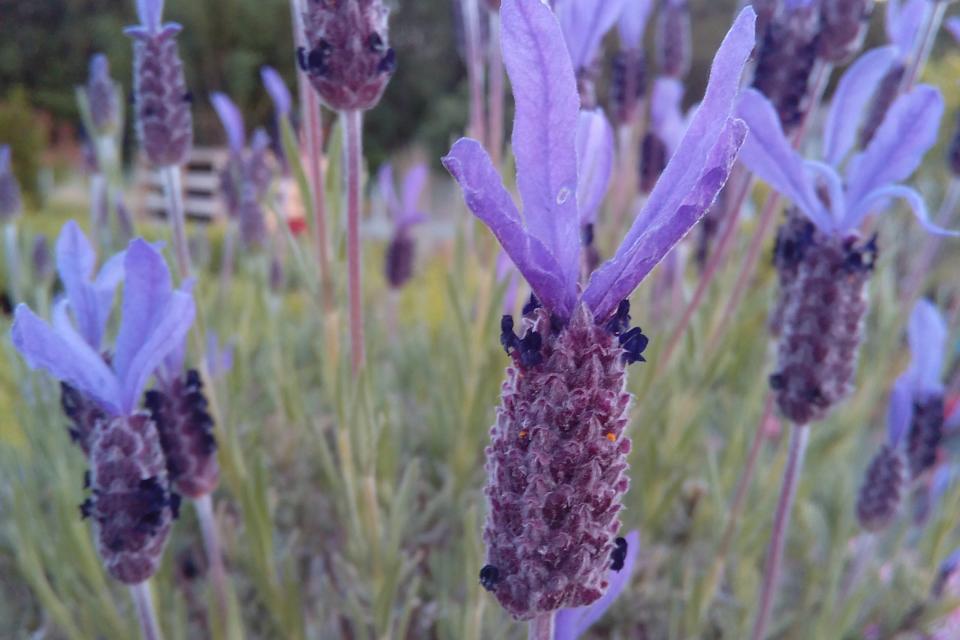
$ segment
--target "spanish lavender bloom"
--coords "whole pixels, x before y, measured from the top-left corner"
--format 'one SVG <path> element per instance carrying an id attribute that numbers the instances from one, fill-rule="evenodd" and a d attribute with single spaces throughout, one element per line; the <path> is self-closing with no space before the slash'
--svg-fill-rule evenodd
<path id="1" fill-rule="evenodd" d="M 812 101 L 810 81 L 817 59 L 819 24 L 819 12 L 816 0 L 787 0 L 781 10 L 774 15 L 760 36 L 752 85 L 775 105 L 780 121 L 784 129 L 791 132 L 803 122 Z"/>
<path id="2" fill-rule="evenodd" d="M 292 109 L 292 102 L 291 95 L 287 86 L 280 74 L 273 68 L 269 66 L 265 66 L 261 68 L 261 78 L 266 89 L 273 103 L 278 119 L 284 119 L 290 117 Z"/>
<path id="3" fill-rule="evenodd" d="M 617 24 L 620 44 L 620 49 L 612 60 L 611 101 L 616 119 L 621 124 L 629 123 L 634 119 L 640 102 L 645 94 L 647 81 L 646 62 L 643 45 L 644 34 L 651 7 L 652 0 L 633 0 L 625 3 Z"/>
<path id="4" fill-rule="evenodd" d="M 597 58 L 601 42 L 606 34 L 615 24 L 625 5 L 624 0 L 555 0 L 554 9 L 562 30 L 577 79 L 581 105 L 585 109 L 594 109 L 597 105 L 595 83 L 598 75 Z"/>
<path id="5" fill-rule="evenodd" d="M 575 640 L 597 621 L 598 621 L 616 600 L 628 584 L 636 566 L 640 540 L 639 532 L 633 530 L 623 538 L 618 538 L 615 550 L 616 554 L 608 574 L 609 587 L 603 596 L 592 604 L 582 607 L 562 609 L 557 613 L 553 640 Z"/>
<path id="6" fill-rule="evenodd" d="M 33 246 L 31 252 L 31 261 L 34 275 L 38 281 L 46 285 L 53 275 L 53 264 L 51 258 L 49 244 L 46 236 L 42 234 L 38 234 L 34 239 Z"/>
<path id="7" fill-rule="evenodd" d="M 142 148 L 150 163 L 157 167 L 182 165 L 188 159 L 193 140 L 191 106 L 192 98 L 187 89 L 175 38 L 182 29 L 181 25 L 174 23 L 161 24 L 164 0 L 137 0 L 137 11 L 141 24 L 126 28 L 124 33 L 134 39 L 134 106 L 137 116 L 137 129 Z"/>
<path id="8" fill-rule="evenodd" d="M 601 109 L 590 111 L 581 111 L 578 121 L 576 143 L 578 166 L 577 204 L 581 221 L 581 236 L 584 247 L 584 261 L 587 274 L 592 273 L 600 263 L 600 256 L 594 241 L 594 229 L 599 211 L 610 182 L 614 160 L 614 144 L 613 129 Z"/>
<path id="9" fill-rule="evenodd" d="M 861 336 L 861 323 L 866 310 L 865 288 L 877 251 L 876 238 L 863 243 L 856 232 L 866 215 L 889 206 L 895 198 L 905 200 L 927 231 L 954 235 L 930 223 L 921 195 L 912 189 L 895 183 L 908 178 L 918 167 L 925 152 L 934 144 L 943 108 L 941 93 L 931 86 L 919 86 L 896 101 L 868 147 L 848 160 L 844 179 L 837 169 L 854 144 L 850 123 L 856 119 L 857 101 L 844 100 L 839 90 L 825 125 L 824 155 L 828 162 L 806 162 L 791 146 L 779 122 L 773 105 L 756 90 L 745 90 L 737 113 L 748 123 L 751 132 L 740 158 L 761 179 L 792 201 L 795 207 L 813 223 L 814 229 L 801 231 L 790 248 L 795 275 L 785 279 L 777 372 L 770 377 L 781 411 L 799 425 L 824 418 L 828 409 L 850 393 Z"/>
<path id="10" fill-rule="evenodd" d="M 22 203 L 19 184 L 13 170 L 11 159 L 11 151 L 9 145 L 0 145 L 0 222 L 4 223 L 12 221 L 22 213 Z"/>
<path id="11" fill-rule="evenodd" d="M 890 524 L 896 516 L 899 505 L 904 478 L 902 454 L 895 443 L 888 442 L 882 446 L 867 468 L 856 504 L 856 513 L 858 521 L 865 530 L 872 532 L 881 530 Z"/>
<path id="12" fill-rule="evenodd" d="M 656 29 L 656 53 L 658 70 L 662 76 L 678 79 L 683 79 L 689 72 L 692 61 L 692 41 L 689 7 L 686 0 L 661 0 Z"/>
<path id="13" fill-rule="evenodd" d="M 511 316 L 503 317 L 501 341 L 511 358 L 487 457 L 489 511 L 484 530 L 488 558 L 480 580 L 515 618 L 528 619 L 545 612 L 595 603 L 608 588 L 607 574 L 619 525 L 620 498 L 630 485 L 626 472 L 630 441 L 625 434 L 630 396 L 624 389 L 627 363 L 641 361 L 647 339 L 638 328 L 630 329 L 627 296 L 703 215 L 725 182 L 747 130 L 732 114 L 742 71 L 754 44 L 753 10 L 742 11 L 716 56 L 706 94 L 673 158 L 613 258 L 595 270 L 582 291 L 578 283 L 581 260 L 576 134 L 579 105 L 575 73 L 557 20 L 546 5 L 536 0 L 504 0 L 501 10 L 504 56 L 516 103 L 512 148 L 516 157 L 517 185 L 525 208 L 521 216 L 481 143 L 465 138 L 457 142 L 442 162 L 462 187 L 468 208 L 487 224 L 536 294 L 525 308 L 518 336 Z"/>
<path id="14" fill-rule="evenodd" d="M 110 75 L 109 61 L 104 54 L 96 54 L 90 59 L 88 79 L 83 89 L 89 110 L 90 122 L 93 128 L 91 134 L 97 137 L 112 136 L 116 135 L 121 125 L 121 116 L 117 84 Z"/>
<path id="15" fill-rule="evenodd" d="M 821 21 L 819 43 L 819 55 L 822 60 L 835 64 L 843 64 L 861 48 L 869 26 L 869 22 L 874 6 L 873 0 L 821 0 Z"/>
<path id="16" fill-rule="evenodd" d="M 686 124 L 681 108 L 684 92 L 683 84 L 677 79 L 662 76 L 655 81 L 650 102 L 650 124 L 641 142 L 640 181 L 641 192 L 650 193 L 683 136 Z"/>
<path id="17" fill-rule="evenodd" d="M 412 277 L 416 248 L 414 239 L 410 232 L 413 226 L 426 220 L 426 216 L 420 209 L 420 201 L 428 176 L 427 165 L 420 163 L 410 169 L 405 175 L 399 199 L 395 193 L 392 166 L 387 162 L 381 168 L 378 174 L 379 189 L 393 223 L 393 234 L 386 251 L 384 271 L 389 286 L 394 289 L 399 289 Z"/>
<path id="18" fill-rule="evenodd" d="M 395 51 L 387 45 L 388 10 L 380 0 L 314 0 L 307 3 L 303 18 L 307 47 L 297 50 L 298 63 L 325 104 L 332 109 L 342 111 L 369 110 L 378 103 L 385 88 L 396 67 Z"/>
<path id="19" fill-rule="evenodd" d="M 157 570 L 171 525 L 179 506 L 179 497 L 169 491 L 165 461 L 155 426 L 148 415 L 136 408 L 143 387 L 173 346 L 182 341 L 193 321 L 195 303 L 187 292 L 170 290 L 170 274 L 159 252 L 140 238 L 130 244 L 123 257 L 124 278 L 123 315 L 110 364 L 75 329 L 65 308 L 74 304 L 72 296 L 55 306 L 52 327 L 22 304 L 17 307 L 12 332 L 13 344 L 31 367 L 43 369 L 98 405 L 104 416 L 95 425 L 89 439 L 90 479 L 91 496 L 81 506 L 82 515 L 95 520 L 99 553 L 110 575 L 126 584 L 137 584 L 147 579 Z M 90 254 L 81 250 L 71 255 L 81 266 L 90 262 Z"/>

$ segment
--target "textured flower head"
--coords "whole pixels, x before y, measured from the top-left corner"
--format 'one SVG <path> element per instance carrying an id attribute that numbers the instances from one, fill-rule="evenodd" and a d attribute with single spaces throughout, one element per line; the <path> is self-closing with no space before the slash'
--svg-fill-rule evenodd
<path id="1" fill-rule="evenodd" d="M 83 89 L 89 110 L 90 120 L 94 130 L 92 134 L 98 136 L 108 136 L 115 135 L 120 127 L 121 121 L 120 103 L 117 86 L 110 74 L 109 62 L 106 56 L 102 54 L 96 54 L 90 59 L 88 79 Z"/>
<path id="2" fill-rule="evenodd" d="M 307 47 L 298 50 L 298 63 L 323 101 L 333 110 L 368 110 L 376 105 L 396 67 L 395 51 L 388 46 L 388 10 L 380 0 L 308 0 L 303 18 Z"/>
<path id="3" fill-rule="evenodd" d="M 13 170 L 11 158 L 11 151 L 9 145 L 0 145 L 0 222 L 8 222 L 19 216 L 22 210 L 22 203 L 19 184 Z"/>
<path id="4" fill-rule="evenodd" d="M 597 268 L 582 293 L 578 285 L 581 246 L 577 188 L 579 183 L 576 136 L 579 108 L 575 76 L 557 20 L 546 6 L 536 0 L 505 1 L 501 10 L 504 57 L 512 83 L 516 106 L 512 140 L 517 168 L 517 185 L 525 208 L 521 216 L 480 142 L 464 138 L 457 142 L 442 162 L 462 187 L 469 209 L 487 224 L 547 309 L 562 320 L 568 320 L 582 301 L 598 322 L 604 322 L 619 304 L 703 215 L 725 182 L 747 130 L 743 122 L 733 116 L 742 71 L 754 44 L 753 11 L 747 8 L 738 17 L 716 55 L 706 93 L 672 159 L 613 258 Z"/>
<path id="5" fill-rule="evenodd" d="M 387 281 L 391 288 L 398 289 L 408 282 L 413 274 L 416 249 L 415 241 L 410 231 L 411 227 L 426 220 L 426 216 L 418 207 L 428 176 L 427 166 L 421 163 L 416 165 L 408 171 L 404 178 L 399 199 L 395 192 L 392 165 L 386 162 L 381 168 L 378 174 L 378 183 L 381 197 L 384 201 L 393 223 L 393 234 L 385 252 L 384 273 Z"/>
<path id="6" fill-rule="evenodd" d="M 819 54 L 822 60 L 837 64 L 845 62 L 860 49 L 867 32 L 874 5 L 874 0 L 821 0 L 821 31 L 819 39 Z"/>
<path id="7" fill-rule="evenodd" d="M 187 160 L 192 146 L 193 138 L 191 107 L 192 97 L 187 90 L 181 61 L 177 50 L 176 37 L 183 28 L 177 23 L 161 24 L 164 0 L 137 0 L 137 11 L 141 24 L 126 28 L 123 32 L 134 40 L 134 107 L 137 118 L 137 129 L 142 149 L 151 163 L 157 167 L 183 164 Z"/>
<path id="8" fill-rule="evenodd" d="M 68 304 L 76 319 L 90 317 L 94 337 L 103 331 L 98 323 L 106 315 L 99 309 L 105 298 L 105 285 L 64 282 L 69 297 L 55 306 L 52 326 L 37 316 L 24 303 L 17 306 L 12 331 L 13 344 L 32 368 L 40 368 L 97 403 L 102 410 L 113 416 L 130 416 L 135 412 L 140 395 L 145 385 L 164 359 L 183 339 L 193 322 L 194 304 L 192 296 L 185 292 L 172 290 L 169 269 L 157 249 L 141 239 L 135 239 L 122 256 L 124 284 L 121 323 L 109 365 L 100 353 L 75 327 L 67 312 Z M 80 275 L 92 273 L 92 252 L 87 252 L 72 231 L 58 241 L 58 258 L 62 274 L 68 261 L 73 261 Z M 108 272 L 107 281 L 119 277 Z"/>

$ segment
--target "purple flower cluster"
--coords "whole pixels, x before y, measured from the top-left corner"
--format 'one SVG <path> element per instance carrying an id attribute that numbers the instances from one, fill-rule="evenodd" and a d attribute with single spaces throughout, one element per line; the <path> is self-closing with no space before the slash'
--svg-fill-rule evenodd
<path id="1" fill-rule="evenodd" d="M 384 273 L 389 286 L 394 289 L 399 289 L 412 277 L 416 250 L 415 242 L 411 232 L 413 226 L 426 220 L 426 214 L 420 210 L 420 202 L 428 177 L 428 170 L 425 164 L 418 164 L 409 170 L 404 177 L 399 199 L 395 191 L 392 164 L 386 163 L 378 173 L 378 182 L 380 195 L 384 200 L 393 225 L 393 232 L 385 254 Z"/>

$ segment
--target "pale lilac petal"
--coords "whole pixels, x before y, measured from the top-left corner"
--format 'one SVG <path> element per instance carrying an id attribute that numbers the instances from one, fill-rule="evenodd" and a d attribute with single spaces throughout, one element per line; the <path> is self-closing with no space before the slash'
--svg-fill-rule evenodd
<path id="1" fill-rule="evenodd" d="M 684 87 L 682 82 L 674 78 L 666 77 L 660 77 L 655 81 L 651 92 L 650 111 L 650 117 L 651 129 L 656 131 L 667 147 L 669 156 L 672 156 L 682 139 L 687 123 L 681 108 L 684 95 Z"/>
<path id="2" fill-rule="evenodd" d="M 841 227 L 845 214 L 845 195 L 843 181 L 841 177 L 834 167 L 822 162 L 811 160 L 805 160 L 803 164 L 805 169 L 811 177 L 813 184 L 817 185 L 818 191 L 824 190 L 829 197 L 829 202 L 834 206 L 830 207 L 823 207 L 820 213 L 825 213 L 830 222 L 830 227 L 824 227 L 818 224 L 823 231 L 830 233 Z"/>
<path id="3" fill-rule="evenodd" d="M 23 303 L 16 308 L 11 334 L 13 345 L 31 368 L 42 368 L 58 380 L 65 382 L 93 399 L 107 411 L 118 416 L 121 412 L 120 395 L 117 381 L 113 373 L 100 356 L 80 335 L 72 331 L 67 322 L 64 330 L 55 330 L 37 316 Z"/>
<path id="4" fill-rule="evenodd" d="M 927 300 L 919 300 L 915 306 L 910 317 L 907 330 L 908 341 L 911 353 L 911 362 L 908 373 L 916 391 L 940 391 L 943 387 L 941 379 L 948 334 L 947 325 L 941 313 L 936 306 Z"/>
<path id="5" fill-rule="evenodd" d="M 829 164 L 837 167 L 854 147 L 868 104 L 872 99 L 879 84 L 897 59 L 897 47 L 888 46 L 871 50 L 859 57 L 848 69 L 841 78 L 834 93 L 831 106 L 824 125 L 823 148 L 823 158 Z"/>
<path id="6" fill-rule="evenodd" d="M 715 56 L 705 96 L 677 149 L 614 257 L 593 273 L 583 297 L 598 318 L 605 318 L 656 264 L 690 229 L 705 213 L 729 175 L 729 163 L 734 162 L 747 129 L 742 121 L 730 118 L 738 96 L 743 69 L 755 45 L 755 13 L 750 6 L 741 11 Z"/>
<path id="7" fill-rule="evenodd" d="M 517 184 L 523 203 L 523 214 L 529 234 L 540 242 L 554 258 L 558 268 L 557 274 L 566 289 L 562 298 L 575 298 L 580 265 L 580 233 L 575 191 L 577 186 L 576 132 L 579 109 L 579 99 L 574 74 L 559 25 L 550 8 L 539 0 L 505 0 L 501 7 L 503 53 L 515 100 L 515 114 L 512 143 L 517 169 Z M 520 267 L 521 261 L 513 258 Z"/>
<path id="8" fill-rule="evenodd" d="M 614 158 L 614 140 L 613 129 L 601 109 L 580 112 L 577 135 L 578 178 L 577 193 L 578 207 L 582 225 L 594 223 L 607 191 L 611 177 Z"/>
<path id="9" fill-rule="evenodd" d="M 899 185 L 893 185 L 876 189 L 854 205 L 854 208 L 848 211 L 840 230 L 848 230 L 857 228 L 866 216 L 871 213 L 879 213 L 884 209 L 889 208 L 895 199 L 901 199 L 908 205 L 923 228 L 930 233 L 943 236 L 960 237 L 960 231 L 948 230 L 934 224 L 931 220 L 922 196 L 915 189 Z"/>
<path id="10" fill-rule="evenodd" d="M 757 176 L 803 211 L 818 226 L 829 232 L 833 225 L 832 219 L 816 196 L 815 186 L 804 166 L 803 158 L 795 151 L 785 135 L 775 109 L 766 97 L 754 89 L 748 89 L 743 92 L 736 114 L 746 122 L 750 132 L 741 152 L 740 161 Z"/>
<path id="11" fill-rule="evenodd" d="M 871 192 L 880 187 L 905 180 L 917 169 L 927 151 L 935 144 L 944 108 L 943 98 L 939 90 L 929 85 L 919 85 L 907 94 L 901 96 L 894 102 L 870 143 L 864 151 L 851 158 L 847 171 L 847 207 L 848 211 Z"/>
<path id="12" fill-rule="evenodd" d="M 377 175 L 377 183 L 380 196 L 387 208 L 389 214 L 393 219 L 397 219 L 402 213 L 395 191 L 392 164 L 386 161 L 380 168 Z"/>
<path id="13" fill-rule="evenodd" d="M 158 376 L 162 378 L 168 384 L 172 382 L 174 378 L 183 372 L 186 360 L 187 344 L 186 337 L 173 347 L 170 352 L 163 360 L 162 365 L 157 371 Z M 188 295 L 192 296 L 196 283 L 196 278 L 189 278 L 182 283 L 180 291 Z"/>
<path id="14" fill-rule="evenodd" d="M 419 204 L 423 192 L 427 183 L 429 173 L 426 165 L 422 163 L 418 163 L 406 173 L 401 190 L 401 203 L 405 214 L 410 215 L 419 212 Z"/>
<path id="15" fill-rule="evenodd" d="M 0 145 L 0 175 L 7 173 L 11 170 L 11 151 L 9 145 L 3 144 L 5 145 Z"/>
<path id="16" fill-rule="evenodd" d="M 498 283 L 502 283 L 504 279 L 508 279 L 507 287 L 504 293 L 502 307 L 505 314 L 512 314 L 515 310 L 519 286 L 519 274 L 515 266 L 505 251 L 501 250 L 498 254 L 496 265 L 496 277 Z"/>
<path id="17" fill-rule="evenodd" d="M 240 154 L 245 146 L 245 132 L 243 116 L 235 103 L 223 93 L 216 92 L 211 95 L 211 101 L 220 119 L 227 136 L 228 144 L 232 153 Z"/>
<path id="18" fill-rule="evenodd" d="M 121 408 L 128 413 L 133 411 L 147 382 L 169 353 L 184 341 L 194 320 L 195 310 L 193 296 L 177 290 L 168 299 L 164 306 L 153 311 L 154 319 L 151 330 L 131 360 L 125 377 L 121 378 Z"/>
<path id="19" fill-rule="evenodd" d="M 945 21 L 945 27 L 954 39 L 960 44 L 960 17 L 954 17 L 950 18 Z"/>
<path id="20" fill-rule="evenodd" d="M 622 49 L 642 49 L 644 35 L 652 4 L 651 0 L 625 0 L 617 25 Z"/>
<path id="21" fill-rule="evenodd" d="M 887 416 L 888 444 L 895 447 L 903 441 L 912 420 L 913 412 L 913 394 L 910 383 L 901 377 L 894 385 L 890 394 Z"/>
<path id="22" fill-rule="evenodd" d="M 467 205 L 473 213 L 489 227 L 545 307 L 564 317 L 569 317 L 576 305 L 576 289 L 571 290 L 560 277 L 560 266 L 554 257 L 537 238 L 528 233 L 510 195 L 503 186 L 500 176 L 485 150 L 477 141 L 464 138 L 455 143 L 448 155 L 442 159 L 443 165 L 460 184 Z"/>
<path id="23" fill-rule="evenodd" d="M 623 568 L 619 571 L 610 571 L 608 575 L 609 584 L 606 592 L 602 597 L 590 605 L 582 607 L 560 609 L 556 615 L 554 640 L 575 640 L 597 621 L 602 617 L 629 583 L 635 568 L 639 553 L 640 539 L 639 532 L 633 531 L 625 536 L 627 543 L 627 553 Z"/>
<path id="24" fill-rule="evenodd" d="M 638 218 L 642 223 L 643 231 L 628 248 L 623 244 L 615 256 L 593 273 L 582 298 L 597 319 L 605 319 L 613 312 L 620 301 L 628 297 L 640 282 L 686 235 L 711 207 L 727 180 L 747 132 L 746 124 L 741 120 L 731 118 L 720 129 L 721 134 L 714 147 L 709 150 L 701 175 L 669 213 L 646 206 Z"/>
<path id="25" fill-rule="evenodd" d="M 910 55 L 914 48 L 928 9 L 933 4 L 928 0 L 908 0 L 904 3 L 899 0 L 887 0 L 886 25 L 887 36 L 890 43 L 897 46 L 902 57 Z"/>
<path id="26" fill-rule="evenodd" d="M 142 25 L 151 33 L 157 33 L 160 29 L 164 4 L 164 0 L 136 0 L 136 5 L 138 17 Z"/>
<path id="27" fill-rule="evenodd" d="M 123 294 L 122 317 L 113 360 L 114 369 L 125 390 L 128 379 L 135 374 L 133 370 L 135 362 L 169 302 L 173 292 L 170 274 L 162 255 L 142 239 L 136 239 L 130 243 L 126 253 L 125 264 L 126 277 Z M 174 349 L 177 345 L 169 345 L 168 351 Z"/>
<path id="28" fill-rule="evenodd" d="M 273 68 L 269 66 L 265 66 L 261 68 L 261 76 L 264 86 L 272 101 L 279 118 L 286 118 L 290 115 L 292 102 L 291 95 L 288 88 L 280 74 Z"/>
<path id="29" fill-rule="evenodd" d="M 56 256 L 57 270 L 70 304 L 70 308 L 81 335 L 94 350 L 99 349 L 109 309 L 100 310 L 101 299 L 90 285 L 96 263 L 96 255 L 92 246 L 76 222 L 70 219 L 63 227 L 58 237 L 55 250 Z"/>
<path id="30" fill-rule="evenodd" d="M 596 57 L 602 39 L 617 21 L 621 14 L 625 0 L 555 0 L 555 10 L 575 71 L 588 67 Z"/>

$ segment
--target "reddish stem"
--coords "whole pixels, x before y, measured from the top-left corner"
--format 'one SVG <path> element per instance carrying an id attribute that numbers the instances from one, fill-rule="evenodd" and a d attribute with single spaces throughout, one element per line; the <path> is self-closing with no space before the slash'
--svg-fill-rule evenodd
<path id="1" fill-rule="evenodd" d="M 539 615 L 531 620 L 528 627 L 528 640 L 553 640 L 555 631 L 555 612 L 551 611 Z"/>
<path id="2" fill-rule="evenodd" d="M 489 139 L 487 147 L 490 152 L 494 166 L 499 167 L 502 155 L 504 132 L 504 104 L 505 98 L 504 69 L 500 39 L 500 23 L 499 12 L 489 11 L 489 62 L 488 131 Z"/>
<path id="3" fill-rule="evenodd" d="M 484 84 L 484 75 L 483 58 L 481 50 L 479 13 L 478 0 L 461 0 L 461 8 L 464 28 L 470 99 L 470 136 L 482 143 L 485 143 Z"/>

